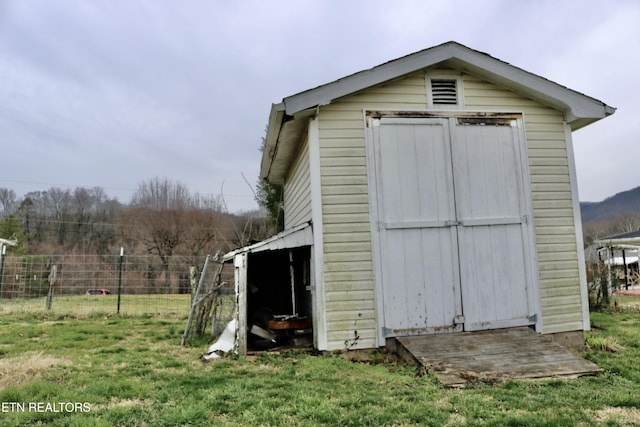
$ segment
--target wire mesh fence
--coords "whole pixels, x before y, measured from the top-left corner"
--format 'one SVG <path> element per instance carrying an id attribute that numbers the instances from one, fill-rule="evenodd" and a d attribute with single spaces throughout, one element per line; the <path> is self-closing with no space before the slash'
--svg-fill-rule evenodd
<path id="1" fill-rule="evenodd" d="M 229 269 L 232 264 L 224 264 L 221 260 L 222 256 L 219 252 L 213 259 L 207 257 L 204 264 L 203 271 L 194 292 L 192 292 L 192 305 L 182 339 L 181 345 L 185 345 L 190 337 L 207 335 L 210 325 L 210 336 L 215 337 L 219 335 L 230 321 L 236 318 L 236 301 L 235 292 L 231 292 L 230 282 L 224 280 L 225 265 Z"/>
<path id="2" fill-rule="evenodd" d="M 208 322 L 218 315 L 217 323 L 224 326 L 235 314 L 235 292 L 233 286 L 233 265 L 228 265 L 220 269 L 220 278 L 214 277 L 218 272 L 218 265 L 202 273 L 206 257 L 173 257 L 162 259 L 158 256 L 92 255 L 66 255 L 42 255 L 6 256 L 2 258 L 0 268 L 0 313 L 49 311 L 61 315 L 88 315 L 96 313 L 133 315 L 154 314 L 177 316 L 187 318 L 192 304 L 192 295 L 198 282 L 202 280 L 204 292 L 209 292 L 218 283 L 217 293 L 222 296 L 210 312 L 211 317 Z"/>

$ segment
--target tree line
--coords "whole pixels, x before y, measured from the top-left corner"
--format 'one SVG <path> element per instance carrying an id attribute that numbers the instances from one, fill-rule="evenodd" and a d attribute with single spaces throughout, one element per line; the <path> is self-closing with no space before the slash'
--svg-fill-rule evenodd
<path id="1" fill-rule="evenodd" d="M 595 240 L 604 238 L 608 236 L 636 231 L 640 229 L 640 215 L 633 213 L 625 213 L 623 214 L 615 215 L 602 219 L 585 222 L 583 224 L 583 232 L 584 246 L 585 248 L 593 244 Z"/>
<path id="2" fill-rule="evenodd" d="M 155 254 L 164 262 L 172 255 L 192 256 L 228 250 L 261 240 L 281 230 L 283 225 L 282 206 L 282 187 L 262 182 L 256 186 L 256 201 L 265 210 L 235 214 L 228 212 L 223 197 L 193 193 L 183 184 L 163 178 L 155 178 L 140 182 L 128 205 L 108 196 L 102 187 L 66 189 L 53 187 L 45 191 L 30 192 L 19 198 L 13 190 L 0 187 L 0 238 L 16 238 L 19 246 L 8 249 L 10 253 L 19 254 L 83 253 L 100 255 L 117 253 L 123 245 L 129 254 Z M 606 236 L 640 229 L 640 215 L 627 213 L 598 220 L 588 221 L 583 224 L 584 247 L 590 246 L 594 240 Z"/>
<path id="3" fill-rule="evenodd" d="M 109 197 L 102 187 L 66 189 L 53 187 L 45 191 L 33 191 L 19 198 L 12 189 L 0 188 L 0 238 L 18 240 L 17 247 L 7 247 L 9 254 L 38 254 L 77 253 L 103 255 L 118 253 L 121 247 L 125 247 L 128 254 L 154 254 L 167 266 L 171 256 L 194 257 L 232 249 L 267 237 L 274 232 L 269 223 L 259 211 L 235 214 L 229 213 L 223 197 L 193 193 L 182 183 L 164 178 L 153 178 L 140 183 L 135 191 L 129 204 L 122 204 L 117 199 Z"/>

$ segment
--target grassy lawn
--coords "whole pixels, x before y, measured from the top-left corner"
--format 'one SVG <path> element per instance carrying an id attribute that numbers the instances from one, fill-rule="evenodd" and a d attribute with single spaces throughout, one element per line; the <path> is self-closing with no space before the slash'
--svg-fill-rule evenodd
<path id="1" fill-rule="evenodd" d="M 616 344 L 617 352 L 603 351 L 596 346 L 582 355 L 605 369 L 600 375 L 572 380 L 510 381 L 494 385 L 478 382 L 463 390 L 445 389 L 431 375 L 399 362 L 381 352 L 370 355 L 367 362 L 355 362 L 341 355 L 319 356 L 293 352 L 279 354 L 265 353 L 253 358 L 223 359 L 205 364 L 198 358 L 208 347 L 203 341 L 185 349 L 178 346 L 187 316 L 97 314 L 60 317 L 47 313 L 0 313 L 0 426 L 44 425 L 49 426 L 112 426 L 253 425 L 293 426 L 338 425 L 348 426 L 409 425 L 547 426 L 640 425 L 640 313 L 629 311 L 615 314 L 593 313 L 593 330 L 588 336 L 590 343 L 605 341 Z M 25 404 L 25 412 L 14 406 L 16 402 Z M 28 403 L 42 405 L 29 412 Z"/>
<path id="2" fill-rule="evenodd" d="M 635 309 L 636 311 L 640 311 L 640 296 L 638 295 L 631 296 L 627 295 L 615 295 L 611 297 L 611 305 L 620 307 L 629 308 Z"/>
<path id="3" fill-rule="evenodd" d="M 129 315 L 138 315 L 150 313 L 163 314 L 188 314 L 191 302 L 189 294 L 145 294 L 141 295 L 123 294 L 120 299 L 120 314 Z M 109 313 L 116 314 L 118 306 L 118 297 L 114 294 L 103 296 L 53 296 L 51 306 L 52 312 L 86 316 L 95 313 Z M 0 302 L 0 315 L 10 313 L 24 313 L 43 312 L 46 308 L 46 297 L 23 299 L 5 299 Z"/>

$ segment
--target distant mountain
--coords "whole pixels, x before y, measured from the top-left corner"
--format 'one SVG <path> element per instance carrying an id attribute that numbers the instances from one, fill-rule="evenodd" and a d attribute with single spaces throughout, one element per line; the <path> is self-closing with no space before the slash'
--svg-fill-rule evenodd
<path id="1" fill-rule="evenodd" d="M 582 222 L 586 223 L 604 220 L 608 220 L 626 214 L 640 215 L 640 186 L 630 190 L 618 193 L 600 202 L 581 202 L 580 205 L 582 218 Z"/>

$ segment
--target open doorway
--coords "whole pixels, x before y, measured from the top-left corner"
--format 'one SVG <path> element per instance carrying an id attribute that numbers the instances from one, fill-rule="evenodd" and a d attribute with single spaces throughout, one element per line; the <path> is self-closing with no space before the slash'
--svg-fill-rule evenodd
<path id="1" fill-rule="evenodd" d="M 247 322 L 247 350 L 252 351 L 286 347 L 309 347 L 313 345 L 311 284 L 310 259 L 311 251 L 309 246 L 248 253 L 247 262 L 246 316 Z"/>

